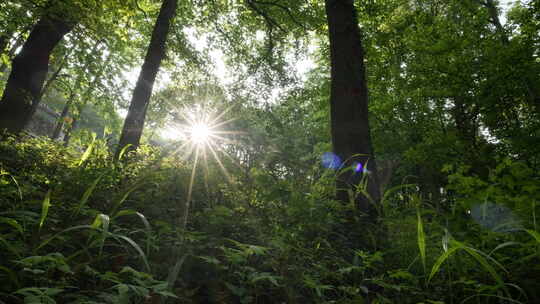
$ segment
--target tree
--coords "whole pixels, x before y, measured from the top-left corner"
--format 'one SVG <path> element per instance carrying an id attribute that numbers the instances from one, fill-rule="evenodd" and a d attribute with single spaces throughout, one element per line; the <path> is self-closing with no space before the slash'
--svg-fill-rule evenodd
<path id="1" fill-rule="evenodd" d="M 75 22 L 60 14 L 56 14 L 51 10 L 43 15 L 33 28 L 30 33 L 19 54 L 14 58 L 10 75 L 2 98 L 0 102 L 0 129 L 5 129 L 12 133 L 20 133 L 30 119 L 32 115 L 33 102 L 39 99 L 41 91 L 48 69 L 50 55 L 54 48 L 68 32 L 72 30 L 75 25 Z"/>
<path id="2" fill-rule="evenodd" d="M 353 0 L 326 0 L 325 4 L 329 31 L 331 66 L 331 94 L 330 98 L 331 110 L 331 131 L 333 148 L 334 152 L 340 160 L 344 169 L 337 179 L 337 196 L 340 201 L 349 202 L 349 191 L 358 186 L 363 176 L 368 176 L 367 192 L 373 201 L 378 201 L 380 197 L 375 160 L 373 154 L 368 117 L 368 93 L 365 73 L 364 54 L 361 38 L 361 34 L 358 24 L 356 11 Z M 369 199 L 364 195 L 358 195 L 355 201 L 360 211 L 367 212 L 371 209 Z M 354 167 L 347 171 L 346 167 Z"/>
<path id="3" fill-rule="evenodd" d="M 117 158 L 124 147 L 131 145 L 130 149 L 134 149 L 139 145 L 142 134 L 146 114 L 156 77 L 162 61 L 165 56 L 165 48 L 171 22 L 175 14 L 177 6 L 177 0 L 164 0 L 155 25 L 145 59 L 134 90 L 127 116 L 125 120 L 118 147 L 116 153 Z"/>

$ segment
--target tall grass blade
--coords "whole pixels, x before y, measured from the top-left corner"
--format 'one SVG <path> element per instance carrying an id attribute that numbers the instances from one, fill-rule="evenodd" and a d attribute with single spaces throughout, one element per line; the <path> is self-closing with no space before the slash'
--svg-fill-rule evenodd
<path id="1" fill-rule="evenodd" d="M 489 253 L 488 256 L 492 256 L 495 252 L 506 247 L 512 246 L 521 245 L 521 244 L 517 242 L 513 242 L 510 241 L 500 244 Z"/>
<path id="2" fill-rule="evenodd" d="M 505 289 L 507 289 L 506 288 L 503 281 L 494 268 L 489 264 L 485 258 L 480 255 L 478 250 L 472 248 L 464 245 L 456 241 L 463 250 L 464 250 L 470 255 L 489 273 L 490 273 L 493 278 L 499 285 Z"/>
<path id="3" fill-rule="evenodd" d="M 170 271 L 166 279 L 169 290 L 173 287 L 178 277 L 178 275 L 184 262 L 187 257 L 187 254 L 183 254 L 177 261 L 174 266 Z"/>
<path id="4" fill-rule="evenodd" d="M 17 248 L 11 245 L 11 242 L 7 240 L 0 236 L 0 245 L 3 245 L 4 248 L 11 253 L 19 258 L 20 258 L 20 254 Z"/>
<path id="5" fill-rule="evenodd" d="M 148 256 L 150 252 L 150 248 L 151 240 L 152 233 L 150 224 L 146 217 L 141 213 L 140 212 L 136 212 L 136 215 L 140 218 L 143 223 L 145 227 L 146 237 L 146 255 Z"/>
<path id="6" fill-rule="evenodd" d="M 420 212 L 420 207 L 418 207 L 417 210 L 417 239 L 422 265 L 423 265 L 424 273 L 426 273 L 426 246 L 425 235 L 423 227 L 423 224 Z"/>
<path id="7" fill-rule="evenodd" d="M 21 201 L 23 200 L 22 193 L 20 186 L 18 183 L 18 182 L 15 177 L 10 174 L 9 173 L 2 170 L 1 172 L 0 170 L 0 176 L 9 176 L 16 186 L 18 191 L 19 197 Z"/>
<path id="8" fill-rule="evenodd" d="M 122 148 L 118 156 L 118 160 L 121 160 L 128 149 L 132 146 L 132 144 L 128 144 Z"/>
<path id="9" fill-rule="evenodd" d="M 140 218 L 143 223 L 145 227 L 145 232 L 147 240 L 146 241 L 146 254 L 148 257 L 150 249 L 151 233 L 151 226 L 149 222 L 145 216 L 141 213 L 134 210 L 127 209 L 129 210 L 122 210 L 117 213 L 114 218 L 117 218 L 122 216 L 135 214 L 136 215 Z"/>
<path id="10" fill-rule="evenodd" d="M 534 238 L 537 242 L 538 243 L 540 243 L 540 234 L 537 232 L 533 230 L 527 229 L 525 229 L 526 232 Z"/>
<path id="11" fill-rule="evenodd" d="M 42 248 L 52 241 L 57 238 L 61 235 L 65 233 L 70 232 L 77 230 L 90 229 L 96 229 L 89 225 L 80 225 L 76 226 L 70 227 L 61 231 L 47 239 L 40 243 L 40 245 L 35 249 L 38 250 L 41 248 Z"/>
<path id="12" fill-rule="evenodd" d="M 133 247 L 139 254 L 143 260 L 144 265 L 149 273 L 150 273 L 151 270 L 146 256 L 145 254 L 138 244 L 130 238 L 122 235 L 111 234 L 114 238 L 121 239 L 125 241 Z"/>
<path id="13" fill-rule="evenodd" d="M 85 151 L 81 157 L 80 162 L 79 160 L 78 166 L 81 166 L 90 156 L 93 150 L 96 143 L 96 134 L 94 133 L 92 133 L 92 141 Z"/>
<path id="14" fill-rule="evenodd" d="M 117 210 L 128 197 L 130 194 L 144 184 L 142 183 L 136 183 L 136 184 L 129 188 L 115 204 L 112 209 L 110 213 L 114 219 L 115 216 L 116 218 L 116 212 Z"/>
<path id="15" fill-rule="evenodd" d="M 437 260 L 433 266 L 427 282 L 429 285 L 429 283 L 434 276 L 439 270 L 442 264 L 455 252 L 461 248 L 451 246 L 448 250 L 443 253 Z"/>
<path id="16" fill-rule="evenodd" d="M 48 190 L 42 203 L 42 209 L 41 216 L 39 224 L 39 229 L 40 231 L 48 214 L 49 209 L 51 205 L 50 202 L 51 190 Z"/>
<path id="17" fill-rule="evenodd" d="M 467 246 L 455 240 L 451 240 L 451 245 L 449 249 L 440 256 L 434 265 L 428 279 L 428 283 L 438 271 L 440 267 L 445 260 L 458 250 L 463 250 L 473 257 L 493 278 L 498 284 L 501 287 L 506 291 L 507 291 L 503 281 L 494 268 L 488 263 L 487 258 L 493 262 L 503 270 L 507 272 L 507 270 L 501 265 L 493 259 L 481 252 L 473 248 Z M 483 254 L 486 258 L 483 257 Z"/>
<path id="18" fill-rule="evenodd" d="M 92 228 L 97 229 L 101 226 L 103 229 L 102 236 L 101 240 L 99 240 L 100 244 L 100 248 L 99 253 L 101 256 L 104 245 L 109 230 L 110 222 L 110 217 L 104 214 L 98 214 L 94 220 L 94 221 L 91 226 Z"/>
<path id="19" fill-rule="evenodd" d="M 471 296 L 469 296 L 459 303 L 462 304 L 463 304 L 474 298 L 481 297 L 491 297 L 499 299 L 499 303 L 506 303 L 504 302 L 512 303 L 523 304 L 523 302 L 507 297 L 499 296 L 501 295 L 489 294 L 476 294 Z M 479 303 L 481 302 L 476 302 Z"/>
<path id="20" fill-rule="evenodd" d="M 78 205 L 73 214 L 73 216 L 78 215 L 80 211 L 86 204 L 89 198 L 93 192 L 99 182 L 104 176 L 106 174 L 102 174 L 96 179 L 84 193 Z"/>
<path id="21" fill-rule="evenodd" d="M 1 217 L 0 218 L 0 223 L 4 223 L 8 225 L 9 225 L 15 229 L 23 236 L 24 236 L 24 230 L 22 226 L 15 220 L 11 218 Z"/>

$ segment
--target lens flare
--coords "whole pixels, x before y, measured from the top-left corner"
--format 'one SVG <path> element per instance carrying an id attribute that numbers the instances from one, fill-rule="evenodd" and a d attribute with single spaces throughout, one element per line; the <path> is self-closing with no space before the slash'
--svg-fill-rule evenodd
<path id="1" fill-rule="evenodd" d="M 196 123 L 191 126 L 191 128 L 189 131 L 189 136 L 191 141 L 196 144 L 203 144 L 210 140 L 210 138 L 212 135 L 212 130 L 207 124 L 203 123 Z"/>
<path id="2" fill-rule="evenodd" d="M 353 165 L 353 168 L 354 172 L 358 173 L 363 171 L 363 167 L 361 163 L 355 163 L 357 164 Z"/>
<path id="3" fill-rule="evenodd" d="M 327 152 L 322 155 L 322 157 L 321 162 L 323 167 L 336 170 L 340 168 L 342 163 L 342 162 L 339 156 L 331 152 Z"/>

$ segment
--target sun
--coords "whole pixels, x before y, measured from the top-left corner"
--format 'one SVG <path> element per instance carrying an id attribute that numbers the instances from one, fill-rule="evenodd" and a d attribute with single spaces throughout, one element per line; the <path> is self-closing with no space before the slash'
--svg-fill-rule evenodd
<path id="1" fill-rule="evenodd" d="M 211 127 L 207 124 L 203 122 L 199 122 L 191 125 L 188 134 L 191 141 L 195 144 L 201 145 L 207 143 L 210 139 L 213 133 Z"/>
<path id="2" fill-rule="evenodd" d="M 160 131 L 162 138 L 166 139 L 172 149 L 168 149 L 172 155 L 176 154 L 181 157 L 178 159 L 191 166 L 191 175 L 188 186 L 182 221 L 182 227 L 186 226 L 189 207 L 191 203 L 196 174 L 199 168 L 205 181 L 206 190 L 209 191 L 208 180 L 210 173 L 209 160 L 213 159 L 227 181 L 232 184 L 234 181 L 227 169 L 227 163 L 223 162 L 222 155 L 234 162 L 233 158 L 227 151 L 228 147 L 238 144 L 236 137 L 246 133 L 233 130 L 231 124 L 237 118 L 233 117 L 227 119 L 225 115 L 233 109 L 234 104 L 224 110 L 208 108 L 203 106 L 197 106 L 186 108 L 178 109 L 178 112 L 173 112 L 170 114 L 171 118 L 167 127 Z"/>

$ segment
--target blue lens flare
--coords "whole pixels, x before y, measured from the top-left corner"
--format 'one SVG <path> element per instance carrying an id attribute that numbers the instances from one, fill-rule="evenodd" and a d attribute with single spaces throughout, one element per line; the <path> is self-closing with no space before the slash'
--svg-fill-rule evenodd
<path id="1" fill-rule="evenodd" d="M 508 207 L 498 204 L 487 202 L 475 205 L 468 211 L 468 212 L 473 220 L 479 224 L 483 228 L 496 232 L 511 232 L 520 230 L 522 228 L 518 218 L 513 213 Z"/>
<path id="2" fill-rule="evenodd" d="M 326 152 L 322 155 L 321 162 L 323 167 L 336 170 L 340 168 L 342 163 L 340 157 L 335 154 L 331 152 Z"/>
<path id="3" fill-rule="evenodd" d="M 363 172 L 363 167 L 361 163 L 356 163 L 354 164 L 353 165 L 353 169 L 355 173 Z"/>

